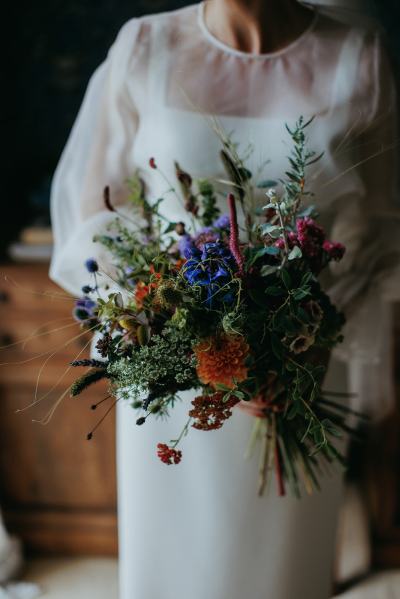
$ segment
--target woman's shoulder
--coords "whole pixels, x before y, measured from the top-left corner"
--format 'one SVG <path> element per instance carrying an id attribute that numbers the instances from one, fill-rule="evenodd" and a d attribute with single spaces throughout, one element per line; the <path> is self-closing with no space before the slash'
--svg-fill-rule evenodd
<path id="1" fill-rule="evenodd" d="M 144 46 L 149 44 L 154 35 L 158 35 L 167 39 L 173 32 L 177 35 L 182 35 L 187 29 L 191 25 L 196 21 L 198 4 L 194 4 L 185 7 L 169 11 L 154 13 L 132 18 L 125 22 L 120 29 L 117 35 L 115 43 L 126 46 L 140 44 Z"/>
<path id="2" fill-rule="evenodd" d="M 365 94 L 365 90 L 371 89 L 376 84 L 377 72 L 381 63 L 386 60 L 385 37 L 381 27 L 374 21 L 368 18 L 356 18 L 355 14 L 344 13 L 336 10 L 321 10 L 318 14 L 318 21 L 314 33 L 317 46 L 314 51 L 320 58 L 321 63 L 331 65 L 335 70 L 339 67 L 343 78 L 348 78 L 347 87 L 356 89 Z"/>
<path id="3" fill-rule="evenodd" d="M 339 47 L 345 44 L 349 44 L 353 43 L 359 46 L 371 46 L 382 40 L 383 35 L 381 27 L 372 19 L 367 17 L 363 17 L 357 13 L 344 12 L 339 9 L 318 9 L 318 27 L 316 27 L 316 33 L 325 45 L 329 42 L 334 43 Z"/>

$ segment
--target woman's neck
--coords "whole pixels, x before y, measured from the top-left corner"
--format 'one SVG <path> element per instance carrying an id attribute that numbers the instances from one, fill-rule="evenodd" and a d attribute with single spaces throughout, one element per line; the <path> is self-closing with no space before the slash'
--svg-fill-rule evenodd
<path id="1" fill-rule="evenodd" d="M 312 20 L 313 11 L 301 5 L 295 0 L 206 0 L 205 5 L 205 19 L 207 27 L 214 36 L 227 45 L 241 51 L 258 54 L 277 51 L 289 44 L 300 35 L 308 27 Z"/>

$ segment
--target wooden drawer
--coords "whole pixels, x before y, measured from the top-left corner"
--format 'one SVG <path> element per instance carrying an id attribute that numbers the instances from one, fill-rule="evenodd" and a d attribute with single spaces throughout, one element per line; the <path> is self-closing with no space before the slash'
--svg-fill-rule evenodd
<path id="1" fill-rule="evenodd" d="M 78 324 L 74 324 L 71 315 L 73 300 L 48 279 L 46 265 L 13 265 L 0 268 L 4 276 L 0 283 L 0 339 L 14 343 L 26 339 L 36 331 L 36 335 L 24 345 L 15 345 L 0 351 L 0 363 L 8 363 L 0 367 L 0 484 L 2 501 L 8 525 L 24 539 L 29 549 L 37 551 L 108 554 L 115 554 L 116 547 L 115 415 L 112 411 L 90 442 L 85 439 L 87 434 L 112 403 L 111 398 L 95 411 L 89 407 L 106 395 L 106 384 L 94 387 L 78 398 L 70 398 L 68 392 L 47 427 L 31 421 L 43 417 L 63 392 L 83 370 L 68 368 L 68 363 L 77 357 L 81 358 L 89 356 L 90 334 L 81 334 Z M 36 408 L 20 413 L 17 410 L 33 402 L 39 373 L 38 395 L 48 397 Z"/>
<path id="2" fill-rule="evenodd" d="M 68 293 L 64 291 L 49 279 L 48 274 L 48 265 L 38 264 L 17 264 L 13 265 L 0 265 L 0 305 L 1 309 L 6 309 L 10 307 L 14 310 L 20 311 L 24 313 L 28 312 L 59 314 L 65 315 L 70 313 L 71 300 Z"/>

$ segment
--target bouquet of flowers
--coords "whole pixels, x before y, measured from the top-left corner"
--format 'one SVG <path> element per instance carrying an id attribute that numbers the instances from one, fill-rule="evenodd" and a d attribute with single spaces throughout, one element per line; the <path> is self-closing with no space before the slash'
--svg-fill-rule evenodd
<path id="1" fill-rule="evenodd" d="M 330 241 L 316 221 L 317 214 L 306 198 L 312 195 L 306 188 L 305 176 L 307 167 L 321 157 L 306 148 L 306 123 L 301 117 L 293 129 L 287 129 L 293 141 L 288 170 L 281 181 L 256 181 L 230 139 L 223 136 L 221 156 L 227 175 L 223 181 L 226 212 L 221 214 L 214 182 L 204 179 L 196 181 L 176 163 L 176 172 L 179 192 L 192 223 L 190 227 L 181 222 L 169 222 L 160 212 L 162 198 L 152 205 L 146 197 L 145 188 L 138 176 L 130 181 L 132 208 L 142 214 L 144 225 L 133 230 L 131 222 L 120 215 L 113 205 L 108 187 L 104 193 L 105 205 L 116 217 L 107 233 L 95 239 L 109 250 L 120 291 L 105 294 L 100 282 L 103 275 L 95 259 L 87 259 L 86 266 L 94 280 L 83 288 L 84 297 L 76 301 L 74 316 L 83 326 L 101 333 L 96 347 L 103 359 L 75 361 L 72 365 L 90 368 L 71 387 L 71 396 L 77 396 L 89 385 L 105 378 L 109 380 L 110 392 L 117 400 L 127 400 L 138 413 L 137 425 L 143 426 L 149 418 L 169 416 L 182 390 L 196 390 L 195 396 L 188 408 L 188 420 L 178 439 L 156 446 L 158 458 L 167 465 L 178 464 L 182 458 L 180 443 L 192 427 L 200 431 L 218 430 L 231 416 L 234 409 L 241 409 L 255 419 L 250 448 L 261 442 L 259 494 L 263 493 L 271 472 L 275 472 L 279 493 L 283 495 L 287 484 L 299 496 L 301 480 L 309 492 L 318 487 L 321 461 L 344 463 L 334 439 L 348 430 L 347 417 L 350 411 L 321 389 L 331 350 L 340 341 L 344 318 L 322 290 L 318 276 L 331 260 L 341 260 L 345 250 L 341 244 Z M 254 196 L 261 191 L 265 198 L 264 206 L 258 207 Z M 148 167 L 159 171 L 156 160 L 151 158 Z"/>

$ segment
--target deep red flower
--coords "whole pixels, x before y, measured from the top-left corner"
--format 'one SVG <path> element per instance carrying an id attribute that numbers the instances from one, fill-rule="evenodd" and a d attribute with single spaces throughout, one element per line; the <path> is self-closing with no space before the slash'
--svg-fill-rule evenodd
<path id="1" fill-rule="evenodd" d="M 345 252 L 345 246 L 340 243 L 333 242 L 326 240 L 323 245 L 323 248 L 327 253 L 330 260 L 340 261 L 343 257 Z"/>
<path id="2" fill-rule="evenodd" d="M 192 402 L 193 409 L 189 411 L 189 415 L 196 420 L 192 425 L 196 429 L 205 431 L 214 430 L 221 428 L 225 420 L 231 417 L 232 413 L 232 409 L 240 400 L 233 396 L 231 396 L 227 401 L 223 402 L 224 392 L 217 392 L 210 395 L 197 396 Z"/>
<path id="3" fill-rule="evenodd" d="M 182 456 L 182 451 L 171 448 L 166 444 L 158 443 L 157 448 L 157 454 L 160 460 L 164 463 L 169 465 L 173 464 L 177 464 L 181 462 Z"/>
<path id="4" fill-rule="evenodd" d="M 320 256 L 323 243 L 325 239 L 325 232 L 311 217 L 305 217 L 297 220 L 296 225 L 298 240 L 303 253 L 310 258 L 316 258 Z"/>

